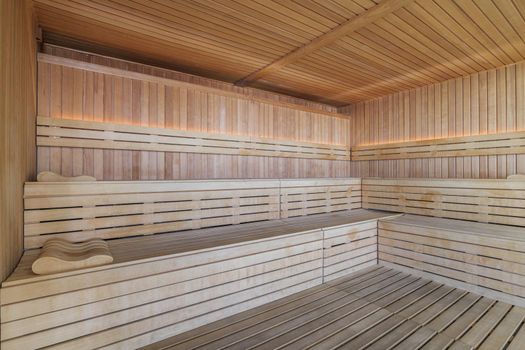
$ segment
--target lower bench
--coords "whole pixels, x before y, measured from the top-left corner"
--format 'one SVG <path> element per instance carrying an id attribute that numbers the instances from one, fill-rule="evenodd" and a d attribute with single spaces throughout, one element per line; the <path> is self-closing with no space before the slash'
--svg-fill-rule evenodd
<path id="1" fill-rule="evenodd" d="M 525 306 L 525 232 L 524 228 L 412 215 L 405 215 L 392 219 L 381 220 L 378 225 L 378 251 L 380 264 L 391 266 L 456 287 L 521 306 Z"/>
<path id="2" fill-rule="evenodd" d="M 129 349 L 139 347 L 323 283 L 323 256 L 328 265 L 324 267 L 327 279 L 377 263 L 376 236 L 377 220 L 391 214 L 362 210 L 317 215 L 306 217 L 238 225 L 168 234 L 120 239 L 108 242 L 115 261 L 109 265 L 45 276 L 32 275 L 30 267 L 37 255 L 37 250 L 26 252 L 16 270 L 1 287 L 1 346 L 3 350 L 48 347 L 59 349 L 83 349 L 102 348 Z"/>

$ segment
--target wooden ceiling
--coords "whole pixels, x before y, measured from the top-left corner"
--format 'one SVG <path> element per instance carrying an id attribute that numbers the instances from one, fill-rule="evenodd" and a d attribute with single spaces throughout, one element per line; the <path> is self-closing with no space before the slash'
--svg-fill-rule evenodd
<path id="1" fill-rule="evenodd" d="M 162 66 L 238 84 L 251 86 L 340 106 L 520 61 L 525 60 L 525 0 L 238 0 L 34 0 L 37 16 L 47 42 Z"/>

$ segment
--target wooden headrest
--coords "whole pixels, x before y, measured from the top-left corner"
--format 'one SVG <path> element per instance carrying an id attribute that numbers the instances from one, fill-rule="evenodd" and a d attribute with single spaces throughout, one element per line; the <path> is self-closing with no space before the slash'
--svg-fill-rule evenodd
<path id="1" fill-rule="evenodd" d="M 39 257 L 32 263 L 32 271 L 36 274 L 42 275 L 45 274 L 51 274 L 91 267 L 103 265 L 113 262 L 113 257 L 110 252 L 108 244 L 104 240 L 96 239 L 81 243 L 73 243 L 60 239 L 55 238 L 47 241 L 42 248 Z"/>

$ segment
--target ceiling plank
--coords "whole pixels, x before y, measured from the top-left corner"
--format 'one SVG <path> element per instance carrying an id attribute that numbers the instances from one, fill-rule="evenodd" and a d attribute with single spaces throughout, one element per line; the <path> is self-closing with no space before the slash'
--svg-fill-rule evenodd
<path id="1" fill-rule="evenodd" d="M 346 35 L 362 28 L 405 6 L 414 0 L 383 0 L 382 2 L 366 11 L 336 27 L 328 32 L 316 38 L 304 45 L 295 49 L 284 56 L 238 81 L 234 84 L 242 86 L 246 85 L 282 68 L 319 49 L 336 41 Z"/>

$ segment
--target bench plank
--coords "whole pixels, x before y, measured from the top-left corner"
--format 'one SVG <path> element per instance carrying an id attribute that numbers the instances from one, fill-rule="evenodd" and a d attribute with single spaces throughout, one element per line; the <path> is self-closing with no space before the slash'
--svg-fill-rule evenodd
<path id="1" fill-rule="evenodd" d="M 525 305 L 525 260 L 524 229 L 491 224 L 471 223 L 448 219 L 403 215 L 405 216 L 381 220 L 378 225 L 378 256 L 380 263 L 386 263 L 426 277 L 434 276 L 437 281 L 448 283 L 456 287 L 474 290 L 479 294 L 520 305 Z"/>

